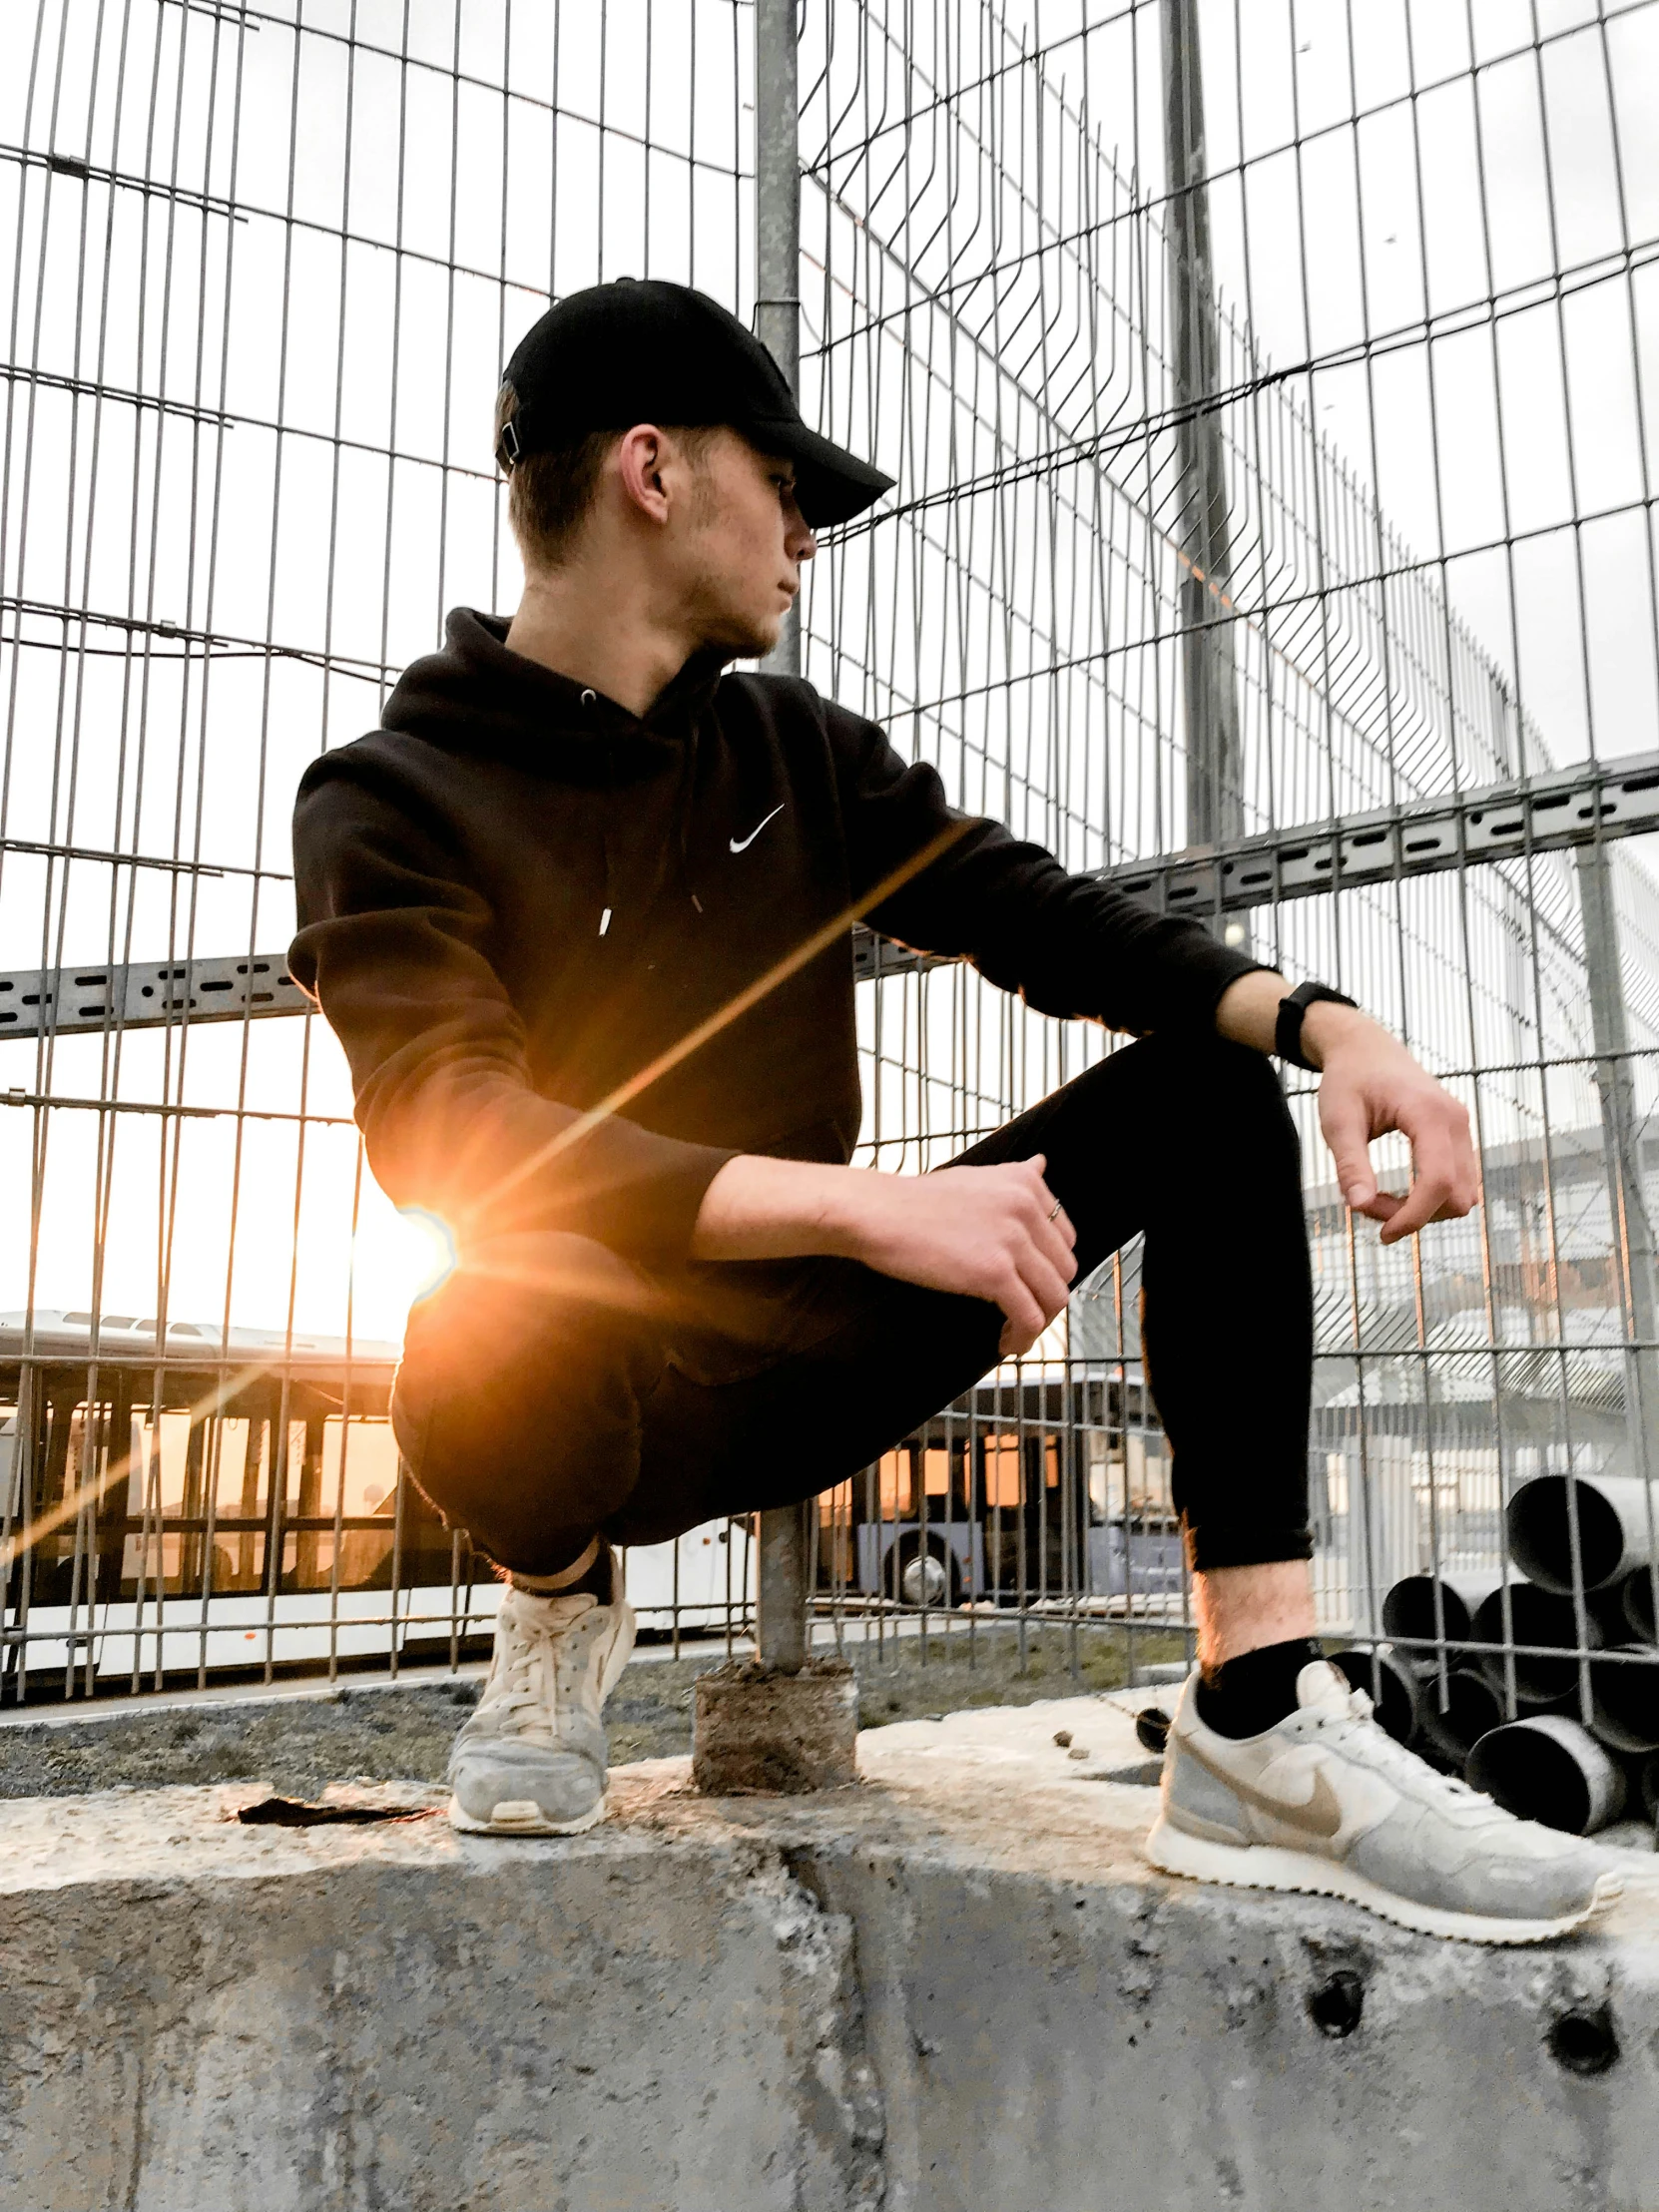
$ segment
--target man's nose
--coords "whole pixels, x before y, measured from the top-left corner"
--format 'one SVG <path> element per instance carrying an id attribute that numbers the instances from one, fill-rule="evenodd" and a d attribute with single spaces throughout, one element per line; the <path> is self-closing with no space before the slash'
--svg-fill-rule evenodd
<path id="1" fill-rule="evenodd" d="M 816 536 L 793 497 L 789 501 L 787 512 L 786 555 L 801 564 L 814 558 L 818 549 Z"/>

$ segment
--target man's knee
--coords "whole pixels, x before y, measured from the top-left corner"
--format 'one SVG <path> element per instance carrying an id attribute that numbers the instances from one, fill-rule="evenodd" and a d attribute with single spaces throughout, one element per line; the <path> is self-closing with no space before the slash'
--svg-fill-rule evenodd
<path id="1" fill-rule="evenodd" d="M 1273 1061 L 1268 1055 L 1210 1031 L 1164 1033 L 1140 1039 L 1103 1058 L 1073 1083 L 1079 1103 L 1122 1118 L 1126 1108 L 1151 1131 L 1182 1129 L 1193 1123 L 1228 1131 L 1258 1129 L 1277 1138 L 1295 1140 L 1295 1126 Z"/>
<path id="2" fill-rule="evenodd" d="M 1272 1057 L 1256 1049 L 1208 1031 L 1149 1038 L 1127 1049 L 1145 1057 L 1150 1112 L 1164 1128 L 1183 1131 L 1183 1142 L 1202 1132 L 1248 1149 L 1264 1148 L 1293 1162 L 1299 1153 L 1298 1132 Z"/>
<path id="3" fill-rule="evenodd" d="M 599 1522 L 615 1509 L 637 1474 L 638 1404 L 661 1376 L 664 1354 L 654 1319 L 658 1295 L 649 1280 L 605 1248 L 584 1239 L 550 1233 L 490 1239 L 410 1315 L 391 1407 L 394 1433 L 417 1481 L 452 1524 L 465 1526 L 498 1558 L 508 1551 L 494 1531 L 526 1520 L 560 1526 Z"/>

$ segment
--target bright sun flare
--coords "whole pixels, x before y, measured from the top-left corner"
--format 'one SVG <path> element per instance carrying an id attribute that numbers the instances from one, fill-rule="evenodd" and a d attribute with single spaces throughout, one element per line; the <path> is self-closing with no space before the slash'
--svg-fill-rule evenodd
<path id="1" fill-rule="evenodd" d="M 398 1254 L 409 1289 L 411 1304 L 435 1292 L 454 1270 L 458 1257 L 452 1232 L 438 1216 L 419 1209 L 401 1210 L 395 1218 L 403 1251 Z"/>

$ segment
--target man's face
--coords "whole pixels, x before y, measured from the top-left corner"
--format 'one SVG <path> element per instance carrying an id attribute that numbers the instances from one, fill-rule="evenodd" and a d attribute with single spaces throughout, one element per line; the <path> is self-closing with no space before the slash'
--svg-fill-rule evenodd
<path id="1" fill-rule="evenodd" d="M 692 476 L 691 494 L 673 528 L 674 570 L 692 623 L 706 644 L 721 647 L 736 658 L 762 657 L 777 643 L 785 616 L 800 587 L 803 564 L 816 554 L 816 541 L 795 500 L 793 462 L 760 452 L 735 430 L 723 428 L 713 433 L 698 460 L 682 463 Z"/>

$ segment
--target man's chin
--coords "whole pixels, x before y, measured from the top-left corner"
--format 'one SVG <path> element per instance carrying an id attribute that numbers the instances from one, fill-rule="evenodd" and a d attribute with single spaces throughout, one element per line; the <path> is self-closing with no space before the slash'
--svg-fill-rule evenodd
<path id="1" fill-rule="evenodd" d="M 764 659 L 777 645 L 783 629 L 783 616 L 757 621 L 726 621 L 705 640 L 709 647 L 718 649 L 730 660 Z"/>

